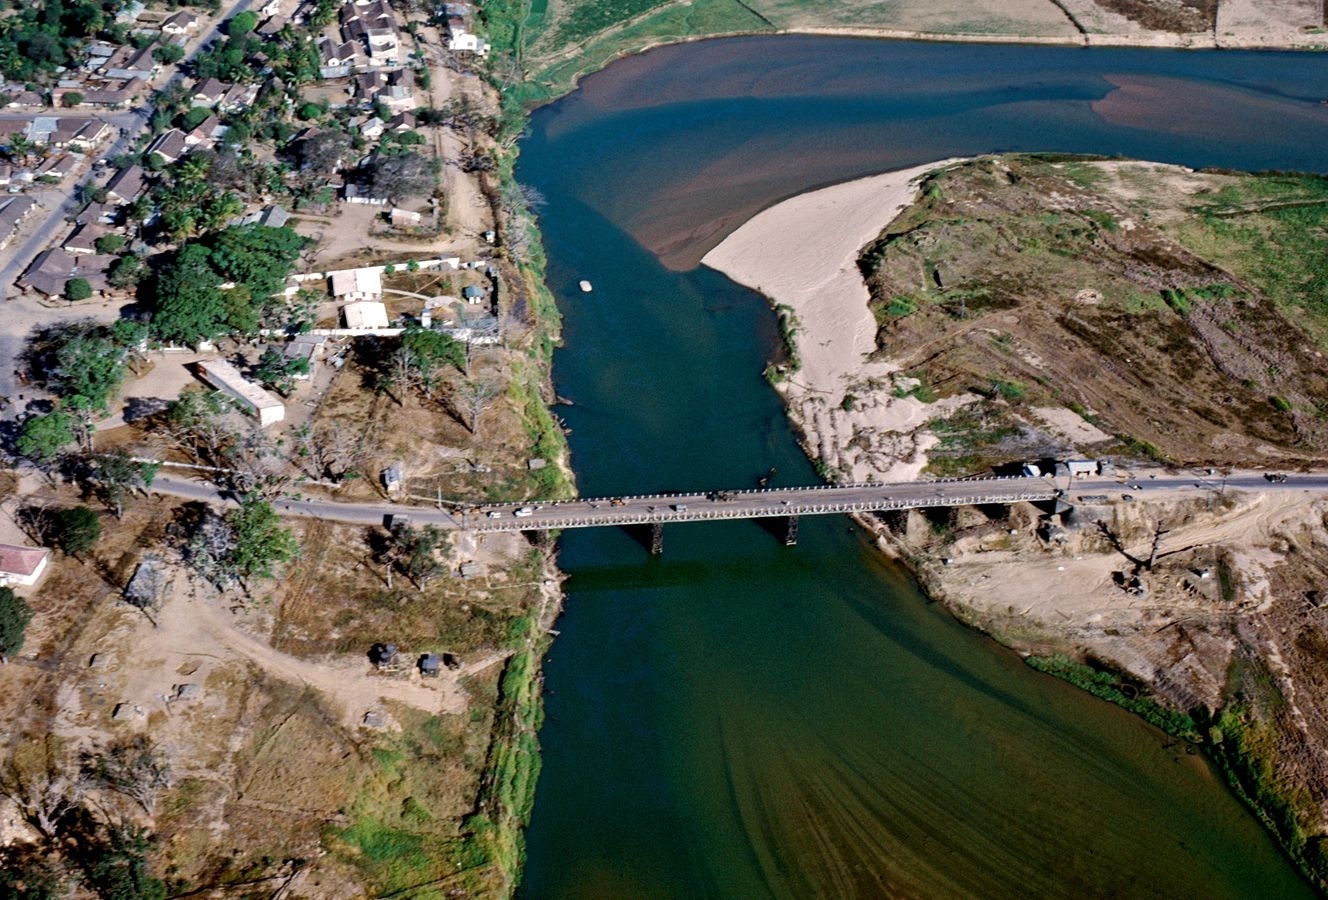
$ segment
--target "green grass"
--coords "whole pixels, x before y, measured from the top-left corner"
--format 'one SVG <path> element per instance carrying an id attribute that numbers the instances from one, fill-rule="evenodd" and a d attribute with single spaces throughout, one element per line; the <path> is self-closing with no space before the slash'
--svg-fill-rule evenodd
<path id="1" fill-rule="evenodd" d="M 1184 317 L 1189 316 L 1192 310 L 1191 301 L 1183 289 L 1165 289 L 1160 292 L 1164 302 L 1176 313 Z"/>
<path id="2" fill-rule="evenodd" d="M 1315 175 L 1262 175 L 1238 179 L 1201 199 L 1191 210 L 1192 218 L 1172 229 L 1183 242 L 1202 255 L 1217 261 L 1245 281 L 1252 283 L 1313 336 L 1321 346 L 1328 346 L 1328 241 L 1323 240 L 1328 224 L 1328 179 Z M 1214 285 L 1207 288 L 1213 298 L 1241 296 L 1232 285 Z"/>
<path id="3" fill-rule="evenodd" d="M 1187 714 L 1169 709 L 1147 695 L 1140 693 L 1139 688 L 1115 673 L 1095 668 L 1062 655 L 1047 656 L 1031 656 L 1026 659 L 1027 664 L 1033 668 L 1066 681 L 1096 696 L 1129 710 L 1170 735 L 1194 742 L 1202 741 L 1202 735 L 1194 720 Z"/>
<path id="4" fill-rule="evenodd" d="M 690 3 L 663 3 L 644 0 L 599 0 L 572 4 L 570 16 L 556 23 L 541 19 L 541 31 L 525 48 L 530 74 L 521 90 L 520 100 L 527 106 L 561 95 L 571 89 L 580 76 L 599 69 L 620 56 L 651 45 L 720 34 L 763 32 L 772 30 L 767 21 L 738 0 L 696 0 Z"/>
<path id="5" fill-rule="evenodd" d="M 1210 732 L 1215 758 L 1233 788 L 1277 837 L 1285 850 L 1302 871 L 1323 890 L 1328 883 L 1328 859 L 1322 837 L 1318 834 L 1319 808 L 1310 792 L 1303 787 L 1290 785 L 1278 776 L 1276 767 L 1278 734 L 1274 724 L 1251 705 L 1235 703 L 1225 709 Z"/>
<path id="6" fill-rule="evenodd" d="M 993 391 L 1003 399 L 1012 403 L 1021 402 L 1027 398 L 1027 388 L 1019 382 L 997 378 L 992 378 L 991 385 Z"/>

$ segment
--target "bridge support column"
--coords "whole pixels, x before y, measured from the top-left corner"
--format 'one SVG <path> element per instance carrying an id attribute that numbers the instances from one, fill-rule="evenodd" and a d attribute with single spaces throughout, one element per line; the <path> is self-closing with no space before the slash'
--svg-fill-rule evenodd
<path id="1" fill-rule="evenodd" d="M 786 546 L 795 546 L 797 542 L 799 523 L 799 516 L 789 516 L 786 521 L 786 529 L 784 542 Z"/>
<path id="2" fill-rule="evenodd" d="M 661 555 L 663 551 L 663 524 L 660 522 L 651 523 L 651 540 L 650 551 L 652 555 Z"/>

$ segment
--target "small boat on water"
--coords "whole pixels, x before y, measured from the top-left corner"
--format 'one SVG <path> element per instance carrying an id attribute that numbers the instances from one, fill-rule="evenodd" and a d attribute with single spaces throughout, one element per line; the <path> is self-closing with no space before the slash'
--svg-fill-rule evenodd
<path id="1" fill-rule="evenodd" d="M 591 282 L 583 279 L 579 281 L 579 286 L 581 291 L 587 293 L 591 292 L 593 289 Z"/>

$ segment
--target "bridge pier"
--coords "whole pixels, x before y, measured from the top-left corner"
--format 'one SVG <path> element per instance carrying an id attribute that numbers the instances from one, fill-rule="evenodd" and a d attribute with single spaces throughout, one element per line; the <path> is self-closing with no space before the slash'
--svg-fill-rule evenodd
<path id="1" fill-rule="evenodd" d="M 799 523 L 799 516 L 789 516 L 786 521 L 786 529 L 784 541 L 785 546 L 795 546 L 797 542 Z"/>
<path id="2" fill-rule="evenodd" d="M 660 522 L 655 522 L 650 525 L 651 533 L 650 551 L 652 555 L 661 555 L 663 551 L 663 524 Z"/>

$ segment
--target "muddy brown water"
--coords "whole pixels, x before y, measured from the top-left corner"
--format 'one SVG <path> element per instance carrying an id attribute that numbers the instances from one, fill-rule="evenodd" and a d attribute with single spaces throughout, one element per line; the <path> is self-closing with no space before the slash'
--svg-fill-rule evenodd
<path id="1" fill-rule="evenodd" d="M 1121 711 L 1036 672 L 927 602 L 904 571 L 881 558 L 845 518 L 807 518 L 795 549 L 759 523 L 705 523 L 666 529 L 664 556 L 652 559 L 639 534 L 607 529 L 568 532 L 561 540 L 569 602 L 548 662 L 544 759 L 521 896 L 530 898 L 751 897 L 1300 897 L 1314 894 L 1202 757 Z M 789 37 L 718 40 L 650 52 L 585 80 L 582 90 L 534 115 L 518 176 L 540 190 L 550 278 L 567 320 L 554 374 L 583 494 L 746 487 L 774 468 L 775 485 L 816 481 L 760 371 L 778 347 L 777 327 L 762 298 L 695 264 L 729 230 L 775 200 L 827 183 L 948 156 L 1014 149 L 1089 152 L 1242 169 L 1328 169 L 1328 59 L 1311 55 L 959 46 Z"/>

